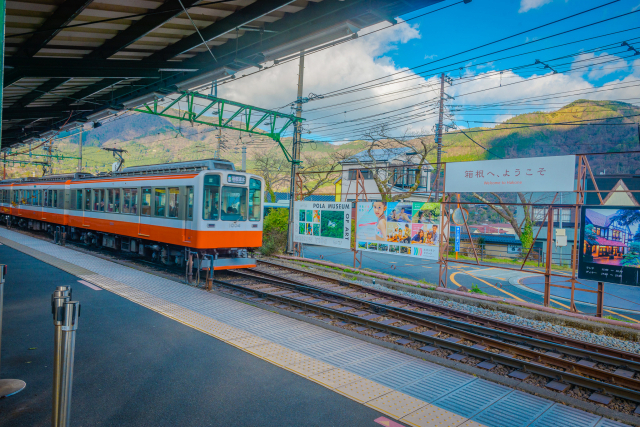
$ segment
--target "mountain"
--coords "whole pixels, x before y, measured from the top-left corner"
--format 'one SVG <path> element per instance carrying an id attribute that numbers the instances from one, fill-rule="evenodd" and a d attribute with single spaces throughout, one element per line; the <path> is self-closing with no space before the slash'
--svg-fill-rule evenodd
<path id="1" fill-rule="evenodd" d="M 443 139 L 444 145 L 452 145 L 446 149 L 446 161 L 460 161 L 464 160 L 527 157 L 537 157 L 576 154 L 597 153 L 636 150 L 640 149 L 640 139 L 638 123 L 640 123 L 640 108 L 631 104 L 613 101 L 601 101 L 577 100 L 552 113 L 536 112 L 519 115 L 505 121 L 492 128 L 473 128 L 464 131 L 474 141 L 488 149 L 490 153 L 481 148 L 468 139 L 464 134 L 446 135 Z M 590 156 L 589 160 L 594 173 L 640 173 L 640 156 L 636 153 L 621 155 L 599 156 Z M 546 126 L 532 126 L 542 123 Z M 562 125 L 569 122 L 575 123 Z"/>
<path id="2" fill-rule="evenodd" d="M 569 154 L 620 151 L 638 149 L 640 145 L 638 124 L 640 120 L 640 108 L 628 103 L 608 101 L 577 100 L 551 113 L 539 112 L 521 114 L 494 126 L 465 129 L 465 133 L 488 151 L 478 146 L 462 133 L 454 132 L 444 135 L 444 161 L 461 161 L 485 159 L 546 156 Z M 143 114 L 125 115 L 83 135 L 83 164 L 88 172 L 108 171 L 115 160 L 110 152 L 99 149 L 103 147 L 121 148 L 129 151 L 125 156 L 127 166 L 181 161 L 213 157 L 218 138 L 218 131 L 209 125 L 197 125 L 157 116 Z M 253 169 L 253 158 L 266 155 L 284 157 L 278 145 L 270 138 L 224 129 L 221 138 L 224 146 L 221 155 L 241 168 L 241 145 L 247 148 L 247 169 Z M 590 160 L 594 173 L 640 173 L 640 156 L 636 154 L 602 157 L 591 156 Z M 303 152 L 322 158 L 337 150 L 360 150 L 366 147 L 366 142 L 356 141 L 338 146 L 328 143 L 311 143 L 303 145 Z M 56 143 L 57 152 L 67 156 L 77 156 L 80 136 L 75 135 Z M 76 171 L 78 162 L 75 158 L 54 162 L 54 173 Z M 8 176 L 40 175 L 39 167 L 7 167 Z M 631 123 L 626 125 L 592 125 L 588 122 L 601 123 L 604 117 L 607 123 Z M 291 138 L 285 138 L 282 143 L 289 149 L 291 145 Z M 565 126 L 561 123 L 586 121 Z M 435 154 L 429 160 L 435 161 Z M 31 158 L 40 161 L 44 158 Z"/>

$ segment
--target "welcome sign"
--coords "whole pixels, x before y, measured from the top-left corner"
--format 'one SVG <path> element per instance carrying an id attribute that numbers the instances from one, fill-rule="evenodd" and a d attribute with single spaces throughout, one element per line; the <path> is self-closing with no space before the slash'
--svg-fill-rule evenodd
<path id="1" fill-rule="evenodd" d="M 542 157 L 496 160 L 446 163 L 445 191 L 454 193 L 473 192 L 569 192 L 574 191 L 575 171 L 576 159 L 574 155 L 562 156 Z"/>

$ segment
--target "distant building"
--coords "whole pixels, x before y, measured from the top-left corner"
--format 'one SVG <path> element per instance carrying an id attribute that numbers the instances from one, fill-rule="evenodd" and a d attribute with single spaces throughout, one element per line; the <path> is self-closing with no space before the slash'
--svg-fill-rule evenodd
<path id="1" fill-rule="evenodd" d="M 355 201 L 356 195 L 357 169 L 360 169 L 364 180 L 364 190 L 369 200 L 377 200 L 381 198 L 380 192 L 373 178 L 373 173 L 372 169 L 377 168 L 382 177 L 387 173 L 392 174 L 391 183 L 395 184 L 392 191 L 396 193 L 405 192 L 415 184 L 416 178 L 420 180 L 418 191 L 405 200 L 427 201 L 429 197 L 425 194 L 430 191 L 431 172 L 434 168 L 430 165 L 426 165 L 418 174 L 420 156 L 411 147 L 400 147 L 396 148 L 371 150 L 371 154 L 365 150 L 341 162 L 343 171 L 341 177 L 334 182 L 336 189 L 336 201 Z"/>
<path id="2" fill-rule="evenodd" d="M 493 224 L 471 225 L 469 227 L 472 234 L 503 235 L 515 235 L 515 232 L 511 224 L 499 223 L 495 223 Z"/>

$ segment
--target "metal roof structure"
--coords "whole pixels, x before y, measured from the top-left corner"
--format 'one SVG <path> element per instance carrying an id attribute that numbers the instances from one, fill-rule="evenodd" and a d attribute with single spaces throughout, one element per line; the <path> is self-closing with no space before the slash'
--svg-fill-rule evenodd
<path id="1" fill-rule="evenodd" d="M 2 148 L 10 147 L 59 129 L 65 124 L 100 119 L 144 102 L 159 92 L 164 94 L 188 89 L 232 76 L 236 72 L 297 53 L 301 50 L 353 36 L 359 29 L 384 21 L 395 23 L 395 17 L 429 6 L 442 0 L 312 0 L 211 0 L 6 0 L 6 11 L 2 111 Z"/>

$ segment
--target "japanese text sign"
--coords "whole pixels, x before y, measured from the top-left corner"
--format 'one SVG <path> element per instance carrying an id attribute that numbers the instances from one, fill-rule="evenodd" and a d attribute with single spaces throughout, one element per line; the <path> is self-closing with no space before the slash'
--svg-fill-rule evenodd
<path id="1" fill-rule="evenodd" d="M 574 191 L 575 155 L 562 156 L 542 157 L 479 161 L 446 163 L 445 192 L 569 192 Z"/>

